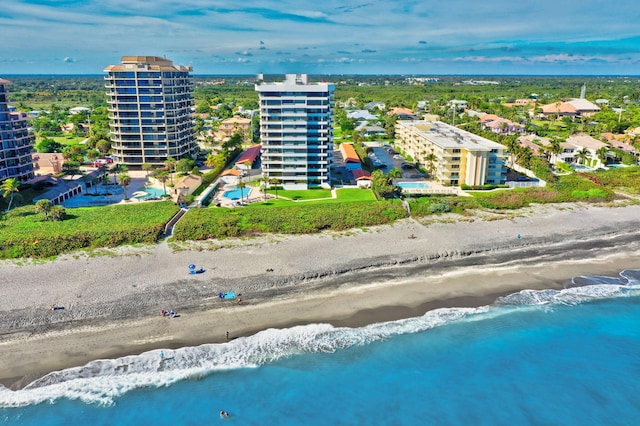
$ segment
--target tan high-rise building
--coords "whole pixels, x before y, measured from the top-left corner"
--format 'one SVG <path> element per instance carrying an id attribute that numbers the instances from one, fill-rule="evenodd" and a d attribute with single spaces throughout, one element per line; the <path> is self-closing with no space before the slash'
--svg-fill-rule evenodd
<path id="1" fill-rule="evenodd" d="M 104 71 L 109 74 L 105 77 L 106 85 L 113 153 L 116 163 L 137 167 L 147 162 L 153 165 L 162 165 L 170 157 L 178 160 L 188 156 L 195 157 L 197 150 L 195 134 L 195 122 L 192 115 L 193 97 L 193 83 L 190 74 L 192 67 L 175 65 L 168 59 L 152 56 L 124 56 L 121 60 L 122 64 L 108 66 Z"/>

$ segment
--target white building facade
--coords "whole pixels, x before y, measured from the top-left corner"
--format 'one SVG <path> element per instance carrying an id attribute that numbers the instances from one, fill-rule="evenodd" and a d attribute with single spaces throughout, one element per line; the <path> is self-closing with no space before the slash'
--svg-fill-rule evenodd
<path id="1" fill-rule="evenodd" d="M 333 153 L 333 135 L 332 128 L 335 86 L 330 83 L 310 83 L 307 74 L 287 74 L 284 82 L 267 83 L 263 82 L 256 83 L 255 90 L 259 93 L 260 105 L 260 131 L 262 150 L 262 174 L 270 179 L 277 179 L 285 189 L 307 189 L 313 187 L 329 187 L 331 182 L 330 169 Z"/>
<path id="2" fill-rule="evenodd" d="M 176 160 L 189 156 L 194 157 L 198 153 L 195 134 L 195 121 L 192 115 L 193 97 L 193 83 L 190 73 L 193 67 L 173 65 L 172 61 L 163 58 L 151 56 L 126 56 L 121 59 L 122 65 L 113 65 L 105 68 L 106 76 L 107 99 L 110 122 L 110 131 L 115 162 L 135 167 L 147 163 L 157 166 L 162 165 L 170 157 Z"/>
<path id="3" fill-rule="evenodd" d="M 0 182 L 10 178 L 14 178 L 20 182 L 24 182 L 34 177 L 34 173 L 33 162 L 31 153 L 33 148 L 35 138 L 33 134 L 28 131 L 27 121 L 25 113 L 17 112 L 10 112 L 6 95 L 6 89 L 10 82 L 0 78 Z"/>

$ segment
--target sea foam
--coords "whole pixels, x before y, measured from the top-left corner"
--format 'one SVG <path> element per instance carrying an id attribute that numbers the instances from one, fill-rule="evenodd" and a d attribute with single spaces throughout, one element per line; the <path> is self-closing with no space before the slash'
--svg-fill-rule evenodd
<path id="1" fill-rule="evenodd" d="M 622 271 L 619 277 L 578 277 L 573 280 L 573 286 L 560 290 L 525 290 L 497 299 L 493 305 L 474 308 L 443 308 L 430 311 L 419 317 L 368 325 L 360 328 L 336 327 L 329 324 L 313 324 L 282 329 L 268 329 L 247 337 L 242 337 L 223 343 L 180 348 L 175 350 L 163 349 L 115 359 L 105 359 L 92 361 L 83 366 L 53 372 L 31 383 L 23 389 L 14 391 L 0 386 L 0 407 L 16 407 L 56 401 L 61 398 L 111 406 L 120 395 L 138 388 L 167 386 L 178 381 L 199 378 L 224 370 L 244 368 L 254 368 L 285 358 L 305 353 L 331 352 L 359 345 L 364 345 L 403 334 L 416 333 L 459 321 L 478 321 L 498 315 L 505 315 L 515 309 L 527 309 L 561 305 L 573 305 L 600 299 L 637 295 L 640 290 L 640 271 Z"/>

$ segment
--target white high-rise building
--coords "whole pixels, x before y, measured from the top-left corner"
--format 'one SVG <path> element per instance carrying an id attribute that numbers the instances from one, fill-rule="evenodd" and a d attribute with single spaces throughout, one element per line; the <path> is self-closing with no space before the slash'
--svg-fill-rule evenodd
<path id="1" fill-rule="evenodd" d="M 121 60 L 122 64 L 108 66 L 104 71 L 108 73 L 106 77 L 107 99 L 109 114 L 113 153 L 116 163 L 138 166 L 147 163 L 154 165 L 162 165 L 170 157 L 178 160 L 187 156 L 193 157 L 198 153 L 195 135 L 195 122 L 192 115 L 193 97 L 193 83 L 190 73 L 193 67 L 174 65 L 172 61 L 163 58 L 152 56 L 124 56 Z"/>
<path id="2" fill-rule="evenodd" d="M 12 84 L 7 80 L 0 78 L 0 182 L 13 177 L 22 183 L 34 177 L 34 170 L 33 166 L 32 153 L 35 137 L 28 129 L 26 114 L 18 112 L 11 112 L 8 105 L 6 85 Z"/>
<path id="3" fill-rule="evenodd" d="M 260 81 L 255 87 L 260 99 L 260 132 L 262 148 L 262 174 L 270 179 L 277 179 L 285 189 L 306 189 L 319 186 L 329 187 L 331 182 L 330 174 L 333 152 L 333 135 L 332 128 L 335 85 L 330 83 L 309 83 L 308 74 L 287 74 L 284 82 L 265 83 Z"/>

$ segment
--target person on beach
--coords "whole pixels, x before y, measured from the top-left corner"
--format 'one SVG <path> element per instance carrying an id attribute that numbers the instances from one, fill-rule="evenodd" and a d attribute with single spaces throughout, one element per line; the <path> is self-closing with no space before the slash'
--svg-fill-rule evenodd
<path id="1" fill-rule="evenodd" d="M 229 333 L 230 332 L 226 331 L 226 340 L 229 340 Z"/>

